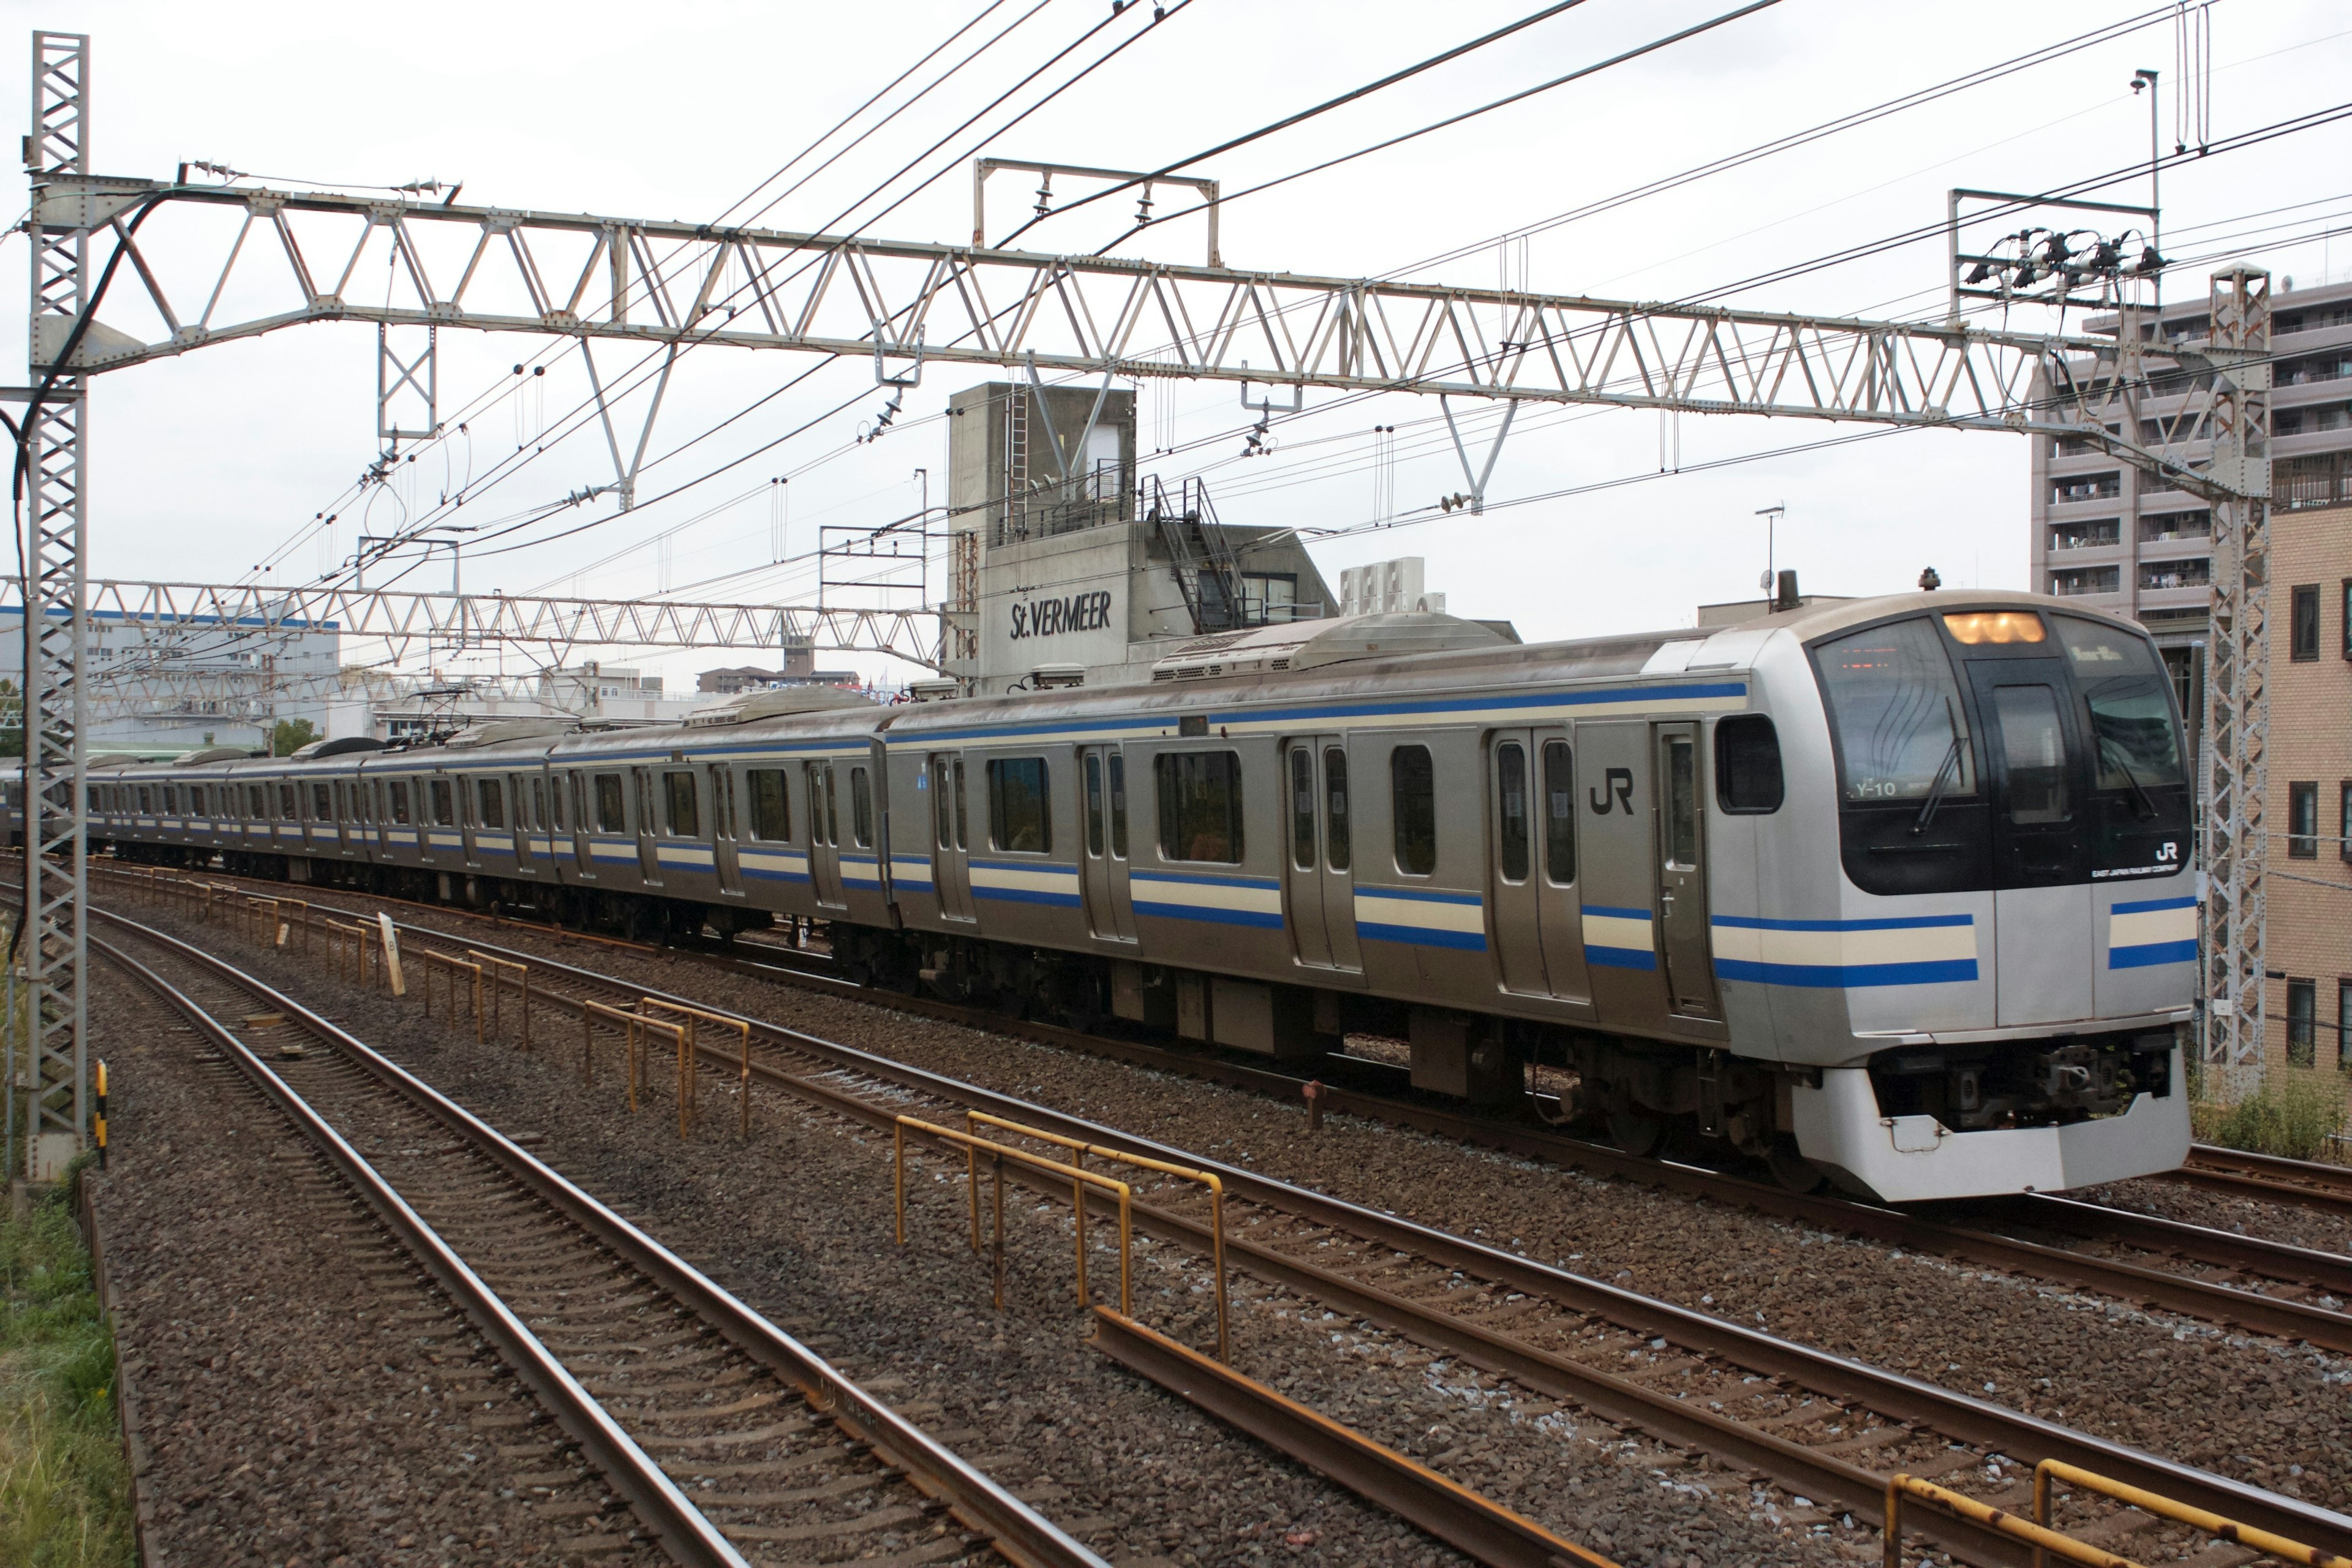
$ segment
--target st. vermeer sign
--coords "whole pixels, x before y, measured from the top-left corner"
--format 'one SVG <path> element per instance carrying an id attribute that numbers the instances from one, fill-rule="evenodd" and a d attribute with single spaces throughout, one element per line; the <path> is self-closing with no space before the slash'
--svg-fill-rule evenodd
<path id="1" fill-rule="evenodd" d="M 1056 636 L 1064 633 L 1104 629 L 1110 626 L 1112 595 L 1105 590 L 1055 598 L 1014 602 L 1011 606 L 1011 637 L 1014 639 Z"/>

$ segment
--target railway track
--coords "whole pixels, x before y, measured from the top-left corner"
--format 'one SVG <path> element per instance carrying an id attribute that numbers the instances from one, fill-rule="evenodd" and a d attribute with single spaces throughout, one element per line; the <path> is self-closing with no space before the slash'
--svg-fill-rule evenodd
<path id="1" fill-rule="evenodd" d="M 833 1561 L 848 1551 L 893 1564 L 1007 1562 L 1024 1568 L 1106 1568 L 1102 1560 L 634 1226 L 334 1023 L 222 959 L 115 913 L 104 920 L 157 956 L 152 964 L 95 937 L 91 946 L 184 1015 L 332 1163 L 482 1331 L 579 1448 L 682 1564 L 709 1565 Z M 577 1479 L 570 1468 L 525 1479 L 551 1489 Z"/>
<path id="2" fill-rule="evenodd" d="M 2200 1145 L 2193 1149 L 2189 1164 L 2170 1178 L 2196 1187 L 2236 1196 L 2299 1205 L 2339 1215 L 2352 1215 L 2352 1168 Z"/>
<path id="3" fill-rule="evenodd" d="M 1214 1172 L 1225 1183 L 1228 1254 L 1250 1275 L 1580 1406 L 1607 1424 L 1703 1455 L 1867 1521 L 1882 1521 L 1887 1475 L 1972 1478 L 2010 1506 L 2026 1500 L 2032 1465 L 2046 1458 L 2074 1464 L 2330 1551 L 2352 1551 L 2352 1521 L 2316 1506 L 2178 1464 L 2000 1406 L 1517 1257 L 1475 1242 L 758 1019 L 742 1018 L 751 1030 L 751 1079 L 759 1088 L 887 1131 L 904 1112 L 936 1120 L 975 1110 L 1066 1137 Z M 554 1016 L 584 1001 L 700 1005 L 630 980 L 407 923 L 403 944 L 481 952 L 528 964 Z M 1526 1136 L 1538 1157 L 1605 1155 L 1639 1180 L 1724 1181 L 1714 1173 L 1639 1161 L 1531 1130 L 1515 1130 L 1360 1097 L 1370 1113 L 1488 1142 Z M 1201 1203 L 1171 1188 L 1139 1190 L 1138 1229 L 1206 1252 L 1210 1235 Z M 1919 1515 L 1914 1529 L 1976 1563 L 2023 1563 L 2018 1543 L 1956 1516 Z M 1077 1037 L 1089 1048 L 1132 1050 L 1178 1070 L 1247 1074 L 1247 1087 L 1295 1089 L 1296 1080 L 1146 1047 Z M 738 1069 L 733 1050 L 704 1046 L 712 1064 Z M 1893 1224 L 1912 1222 L 1893 1211 L 1865 1210 Z M 1354 1110 L 1343 1090 L 1333 1109 Z"/>

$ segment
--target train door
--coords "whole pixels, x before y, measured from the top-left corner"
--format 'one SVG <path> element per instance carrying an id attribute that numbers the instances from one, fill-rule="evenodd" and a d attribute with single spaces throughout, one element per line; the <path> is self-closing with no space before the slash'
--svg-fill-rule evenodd
<path id="1" fill-rule="evenodd" d="M 1666 988 L 1672 1011 L 1680 1016 L 1713 1018 L 1719 1015 L 1713 972 L 1705 860 L 1704 784 L 1699 726 L 1693 721 L 1656 725 L 1656 822 L 1661 946 L 1665 961 Z"/>
<path id="2" fill-rule="evenodd" d="M 1488 739 L 1489 895 L 1498 983 L 1506 992 L 1580 1001 L 1589 1000 L 1577 865 L 1575 773 L 1572 747 L 1563 729 L 1532 729 L 1495 731 Z"/>
<path id="3" fill-rule="evenodd" d="M 590 800 L 580 773 L 568 773 L 555 775 L 559 792 L 568 796 L 570 810 L 570 829 L 576 872 L 584 879 L 594 879 L 595 869 L 591 835 Z"/>
<path id="4" fill-rule="evenodd" d="M 1996 808 L 1993 826 L 1996 1025 L 2004 1027 L 2087 1017 L 2094 1015 L 2095 925 L 2088 859 L 2090 836 L 2078 831 L 2079 783 L 2072 759 L 2084 753 L 2069 725 L 2070 687 L 2061 660 L 2014 657 L 1968 660 L 1967 668 L 1987 742 Z"/>
<path id="5" fill-rule="evenodd" d="M 650 769 L 633 767 L 630 771 L 634 803 L 634 824 L 643 879 L 649 885 L 659 885 L 661 879 L 658 857 L 655 792 Z"/>
<path id="6" fill-rule="evenodd" d="M 1302 966 L 1350 976 L 1361 974 L 1361 957 L 1355 921 L 1352 868 L 1353 831 L 1349 757 L 1340 736 L 1302 736 L 1286 742 L 1281 758 L 1286 805 L 1285 906 L 1296 961 Z"/>
<path id="7" fill-rule="evenodd" d="M 1658 859 L 1653 817 L 1651 725 L 1639 720 L 1579 723 L 1573 730 L 1579 887 L 1579 927 L 1593 1003 L 1603 1024 L 1643 1030 L 1664 1029 L 1668 1011 L 1657 932 Z"/>
<path id="8" fill-rule="evenodd" d="M 935 753 L 929 761 L 928 787 L 932 800 L 934 883 L 942 920 L 974 921 L 968 861 L 970 815 L 964 790 L 965 765 L 960 756 Z"/>
<path id="9" fill-rule="evenodd" d="M 841 883 L 838 857 L 838 815 L 833 765 L 827 762 L 804 763 L 805 795 L 809 817 L 809 870 L 815 900 L 821 907 L 845 908 Z"/>
<path id="10" fill-rule="evenodd" d="M 714 865 L 719 888 L 723 896 L 740 898 L 743 891 L 738 851 L 739 839 L 735 782 L 732 771 L 724 764 L 710 764 L 707 769 L 712 803 Z"/>
<path id="11" fill-rule="evenodd" d="M 1079 760 L 1083 817 L 1083 896 L 1092 934 L 1100 939 L 1133 943 L 1136 940 L 1129 872 L 1128 805 L 1123 753 L 1118 746 L 1079 748 Z"/>
<path id="12" fill-rule="evenodd" d="M 519 869 L 527 869 L 532 867 L 532 833 L 541 825 L 531 810 L 532 803 L 530 793 L 530 781 L 527 775 L 518 773 L 507 776 L 507 830 L 513 857 Z"/>

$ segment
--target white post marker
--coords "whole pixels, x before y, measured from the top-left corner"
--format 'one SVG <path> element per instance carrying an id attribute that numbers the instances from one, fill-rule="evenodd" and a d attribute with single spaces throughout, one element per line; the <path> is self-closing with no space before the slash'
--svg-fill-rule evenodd
<path id="1" fill-rule="evenodd" d="M 396 932 L 389 913 L 379 912 L 379 920 L 386 973 L 393 995 L 404 995 L 404 984 L 399 954 Z"/>

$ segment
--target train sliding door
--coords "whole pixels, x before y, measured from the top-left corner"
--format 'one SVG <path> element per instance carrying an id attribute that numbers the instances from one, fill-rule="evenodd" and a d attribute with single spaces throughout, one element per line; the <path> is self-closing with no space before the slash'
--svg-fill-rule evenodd
<path id="1" fill-rule="evenodd" d="M 840 875 L 838 850 L 838 816 L 833 763 L 820 761 L 803 763 L 809 828 L 809 870 L 815 900 L 821 908 L 838 910 L 845 907 Z"/>
<path id="2" fill-rule="evenodd" d="M 1507 992 L 1584 1002 L 1590 997 L 1581 933 L 1576 847 L 1575 773 L 1572 749 L 1564 729 L 1496 731 L 1487 742 L 1488 817 L 1491 824 L 1490 895 L 1498 983 Z"/>
<path id="3" fill-rule="evenodd" d="M 1098 939 L 1132 944 L 1137 941 L 1129 874 L 1128 801 L 1123 754 L 1118 746 L 1080 747 L 1079 763 L 1084 825 L 1082 891 L 1091 933 Z"/>
<path id="4" fill-rule="evenodd" d="M 1349 758 L 1343 739 L 1335 735 L 1302 737 L 1286 742 L 1282 754 L 1286 805 L 1286 907 L 1296 960 L 1302 967 L 1330 972 L 1337 978 L 1360 978 L 1362 964 L 1355 918 L 1352 866 L 1354 838 Z"/>
<path id="5" fill-rule="evenodd" d="M 964 793 L 965 765 L 961 756 L 936 753 L 929 761 L 929 786 L 934 811 L 933 879 L 942 920 L 970 922 L 976 919 L 972 903 L 968 858 L 970 814 Z"/>
<path id="6" fill-rule="evenodd" d="M 742 898 L 743 888 L 738 851 L 739 831 L 734 773 L 727 764 L 708 764 L 707 773 L 712 800 L 714 868 L 720 894 L 730 898 Z"/>
<path id="7" fill-rule="evenodd" d="M 1657 845 L 1661 944 L 1665 960 L 1666 986 L 1671 1010 L 1678 1016 L 1708 1018 L 1720 1016 L 1713 974 L 1705 858 L 1705 780 L 1699 726 L 1690 721 L 1655 725 L 1657 753 Z"/>

